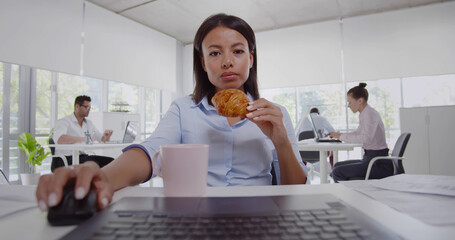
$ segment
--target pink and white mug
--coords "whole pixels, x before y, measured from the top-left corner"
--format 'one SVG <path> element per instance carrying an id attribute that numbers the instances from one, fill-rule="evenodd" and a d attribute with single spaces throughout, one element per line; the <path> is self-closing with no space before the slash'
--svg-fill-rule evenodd
<path id="1" fill-rule="evenodd" d="M 204 196 L 206 191 L 208 166 L 209 145 L 203 144 L 174 144 L 172 145 L 165 145 L 161 146 L 159 151 L 154 154 L 152 159 L 153 171 L 159 176 L 163 178 L 164 195 L 171 197 L 191 197 Z M 161 161 L 161 170 L 158 168 L 157 161 L 158 154 L 160 155 Z"/>

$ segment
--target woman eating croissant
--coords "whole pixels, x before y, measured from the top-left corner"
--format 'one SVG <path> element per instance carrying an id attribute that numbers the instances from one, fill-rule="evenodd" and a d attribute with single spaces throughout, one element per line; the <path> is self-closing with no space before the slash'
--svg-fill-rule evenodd
<path id="1" fill-rule="evenodd" d="M 194 38 L 193 60 L 196 85 L 192 95 L 176 99 L 150 137 L 140 144 L 134 144 L 124 149 L 122 154 L 107 166 L 100 168 L 95 164 L 86 163 L 69 168 L 62 168 L 52 174 L 41 177 L 36 194 L 39 207 L 44 211 L 50 206 L 57 205 L 61 198 L 63 186 L 69 181 L 75 180 L 76 198 L 85 196 L 91 185 L 98 194 L 98 206 L 103 209 L 111 200 L 115 190 L 147 181 L 152 175 L 151 156 L 160 149 L 161 144 L 209 144 L 209 160 L 207 182 L 207 186 L 264 185 L 272 184 L 271 168 L 274 163 L 280 184 L 303 184 L 307 182 L 306 168 L 301 160 L 291 120 L 285 108 L 260 97 L 257 82 L 257 52 L 254 32 L 246 22 L 238 17 L 222 14 L 217 14 L 206 19 L 199 28 Z"/>

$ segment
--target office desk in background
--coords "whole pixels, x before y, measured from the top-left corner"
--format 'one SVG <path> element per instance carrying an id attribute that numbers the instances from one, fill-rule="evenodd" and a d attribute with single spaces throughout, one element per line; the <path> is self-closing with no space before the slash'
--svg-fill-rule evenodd
<path id="1" fill-rule="evenodd" d="M 276 186 L 224 187 L 208 187 L 206 197 L 213 197 L 259 196 L 282 195 L 323 194 L 331 194 L 363 212 L 386 227 L 400 235 L 405 239 L 452 239 L 455 234 L 455 224 L 443 226 L 435 226 L 426 224 L 405 214 L 399 212 L 384 204 L 373 199 L 342 184 L 326 184 L 322 185 L 298 185 Z M 25 209 L 6 216 L 0 216 L 0 226 L 2 239 L 34 239 L 38 240 L 43 239 L 58 239 L 75 228 L 75 226 L 63 227 L 52 227 L 47 223 L 46 214 L 41 212 L 36 206 L 34 193 L 35 187 L 24 186 L 0 185 L 0 205 L 4 207 L 12 203 L 11 199 L 18 198 L 15 202 L 23 202 Z M 115 193 L 113 200 L 114 202 L 124 197 L 164 197 L 163 188 L 135 187 L 127 187 Z"/>
<path id="2" fill-rule="evenodd" d="M 72 158 L 73 164 L 79 164 L 79 151 L 101 150 L 108 149 L 117 149 L 115 148 L 121 149 L 126 147 L 132 144 L 133 143 L 117 143 L 119 144 L 113 143 L 96 143 L 92 144 L 50 144 L 47 146 L 51 147 L 55 147 L 56 149 L 63 150 L 71 150 L 72 152 Z"/>
<path id="3" fill-rule="evenodd" d="M 323 184 L 328 183 L 328 177 L 327 152 L 332 150 L 333 154 L 333 163 L 335 164 L 338 160 L 338 151 L 350 151 L 357 147 L 361 147 L 362 144 L 338 143 L 318 142 L 303 140 L 298 142 L 299 151 L 319 151 L 320 163 L 320 183 Z"/>

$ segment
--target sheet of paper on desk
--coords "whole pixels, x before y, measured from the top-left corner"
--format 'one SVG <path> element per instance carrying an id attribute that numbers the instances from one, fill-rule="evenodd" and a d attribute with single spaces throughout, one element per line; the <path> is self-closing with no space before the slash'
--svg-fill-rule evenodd
<path id="1" fill-rule="evenodd" d="M 18 188 L 13 186 L 7 185 L 0 185 L 0 219 L 2 218 L 23 210 L 35 207 L 37 207 L 36 199 L 35 194 L 36 187 L 26 187 Z"/>
<path id="2" fill-rule="evenodd" d="M 451 196 L 455 196 L 455 176 L 426 175 L 418 175 L 401 174 L 382 179 L 379 181 L 373 181 L 369 184 L 373 184 L 374 186 L 390 190 L 409 192 L 422 193 L 435 194 Z"/>
<path id="3" fill-rule="evenodd" d="M 358 181 L 348 181 L 342 182 L 342 184 L 352 189 L 362 193 L 399 211 L 430 225 L 455 225 L 455 197 L 450 195 L 443 195 L 430 193 L 412 192 L 398 190 L 397 191 L 384 188 L 375 186 L 382 181 L 389 182 L 389 179 L 383 179 L 366 181 L 362 180 Z M 420 175 L 410 175 L 406 180 L 412 180 L 412 176 L 417 181 L 416 179 L 424 177 Z M 443 179 L 444 179 L 444 176 L 439 176 Z"/>

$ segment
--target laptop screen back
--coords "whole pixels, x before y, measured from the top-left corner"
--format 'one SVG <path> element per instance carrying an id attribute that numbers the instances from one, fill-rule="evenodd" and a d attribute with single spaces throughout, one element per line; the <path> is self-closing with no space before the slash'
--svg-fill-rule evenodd
<path id="1" fill-rule="evenodd" d="M 309 115 L 310 121 L 312 125 L 313 131 L 316 139 L 319 139 L 321 137 L 318 132 L 314 122 L 313 115 L 312 117 L 311 112 Z"/>
<path id="2" fill-rule="evenodd" d="M 138 125 L 139 123 L 135 121 L 128 121 L 125 131 L 122 143 L 131 143 L 135 141 L 138 131 Z"/>

